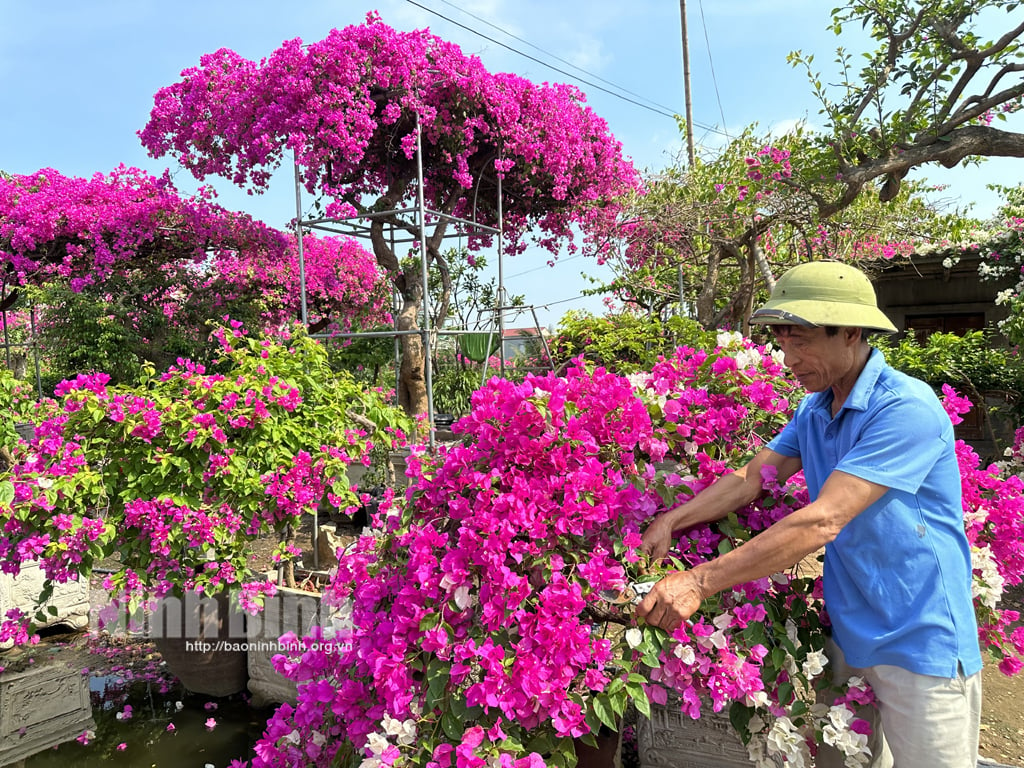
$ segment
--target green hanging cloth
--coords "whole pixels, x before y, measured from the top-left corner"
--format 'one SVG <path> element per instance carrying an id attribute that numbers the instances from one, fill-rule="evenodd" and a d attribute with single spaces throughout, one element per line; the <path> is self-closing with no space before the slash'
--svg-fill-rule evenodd
<path id="1" fill-rule="evenodd" d="M 464 356 L 473 361 L 479 363 L 485 362 L 489 357 L 497 352 L 500 341 L 496 333 L 479 332 L 475 333 L 459 334 L 458 339 L 459 350 Z"/>

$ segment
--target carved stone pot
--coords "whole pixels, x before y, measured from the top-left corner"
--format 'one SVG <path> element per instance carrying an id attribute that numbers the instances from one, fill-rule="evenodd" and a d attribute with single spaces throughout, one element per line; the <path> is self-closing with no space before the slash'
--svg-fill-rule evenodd
<path id="1" fill-rule="evenodd" d="M 272 663 L 273 656 L 289 651 L 280 642 L 281 635 L 291 632 L 300 638 L 308 633 L 314 626 L 322 628 L 326 637 L 333 637 L 338 630 L 335 613 L 324 610 L 318 589 L 328 582 L 329 574 L 325 571 L 298 571 L 295 580 L 311 585 L 312 590 L 278 587 L 276 595 L 266 599 L 263 612 L 254 617 L 247 617 L 247 642 L 248 688 L 252 696 L 251 703 L 257 707 L 288 702 L 294 704 L 297 698 L 297 684 L 276 671 Z M 266 573 L 268 579 L 276 580 L 276 571 Z"/>
<path id="2" fill-rule="evenodd" d="M 43 622 L 36 621 L 37 626 L 65 625 L 72 629 L 79 630 L 88 626 L 90 605 L 89 598 L 89 586 L 86 579 L 54 585 L 53 594 L 43 606 L 36 608 L 36 602 L 43 589 L 45 577 L 37 562 L 30 561 L 23 564 L 20 573 L 16 576 L 0 573 L 0 616 L 5 616 L 8 610 L 19 609 L 31 616 L 41 611 Z M 10 647 L 13 642 L 0 643 L 0 649 Z"/>
<path id="3" fill-rule="evenodd" d="M 0 673 L 0 766 L 17 763 L 32 755 L 76 738 L 84 731 L 95 728 L 89 696 L 89 678 L 81 673 L 81 669 L 73 669 L 62 663 L 56 662 L 33 666 L 21 671 L 8 671 Z"/>

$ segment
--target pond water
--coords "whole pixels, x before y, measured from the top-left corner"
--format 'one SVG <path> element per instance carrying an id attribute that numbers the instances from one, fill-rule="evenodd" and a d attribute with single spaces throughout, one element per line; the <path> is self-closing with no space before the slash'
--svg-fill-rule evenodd
<path id="1" fill-rule="evenodd" d="M 61 744 L 46 748 L 12 764 L 18 768 L 48 768 L 125 766 L 129 768 L 226 768 L 252 758 L 252 750 L 274 708 L 256 709 L 249 706 L 246 695 L 214 698 L 188 692 L 169 674 L 158 655 L 146 644 L 113 646 L 77 637 L 64 642 L 48 643 L 33 653 L 32 661 L 22 657 L 19 669 L 36 669 L 52 664 L 76 677 L 86 677 L 94 727 Z M 28 699 L 34 709 L 46 706 L 37 697 Z M 67 695 L 67 689 L 54 695 Z M 5 657 L 0 653 L 0 667 Z"/>
<path id="2" fill-rule="evenodd" d="M 251 710 L 241 698 L 212 700 L 188 694 L 176 687 L 162 694 L 155 683 L 126 683 L 116 677 L 92 678 L 90 685 L 93 703 L 94 734 L 91 739 L 74 740 L 38 753 L 25 760 L 24 768 L 64 768 L 69 765 L 96 768 L 114 765 L 136 768 L 203 768 L 209 766 L 220 768 L 248 759 L 270 713 Z M 130 717 L 125 718 L 126 704 L 129 708 Z"/>

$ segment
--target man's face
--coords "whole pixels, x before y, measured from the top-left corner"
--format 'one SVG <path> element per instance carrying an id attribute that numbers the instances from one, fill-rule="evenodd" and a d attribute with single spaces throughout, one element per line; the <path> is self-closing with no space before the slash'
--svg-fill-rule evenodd
<path id="1" fill-rule="evenodd" d="M 784 353 L 784 362 L 802 386 L 810 392 L 819 392 L 845 382 L 855 364 L 855 345 L 850 342 L 849 329 L 840 328 L 837 334 L 830 336 L 823 327 L 810 328 L 795 326 L 778 326 L 774 328 L 776 344 Z"/>

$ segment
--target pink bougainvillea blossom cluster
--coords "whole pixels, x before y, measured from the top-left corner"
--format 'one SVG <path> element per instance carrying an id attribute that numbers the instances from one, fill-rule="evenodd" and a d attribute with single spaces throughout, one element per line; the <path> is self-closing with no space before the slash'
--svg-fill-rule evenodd
<path id="1" fill-rule="evenodd" d="M 622 715 L 628 697 L 643 709 L 674 697 L 691 716 L 737 704 L 781 713 L 793 704 L 794 680 L 777 661 L 778 637 L 794 637 L 784 655 L 802 675 L 808 652 L 797 640 L 820 638 L 820 589 L 814 580 L 783 576 L 741 586 L 670 638 L 658 629 L 635 626 L 630 608 L 615 601 L 634 580 L 646 578 L 636 549 L 642 524 L 680 494 L 691 493 L 724 471 L 726 464 L 763 442 L 794 405 L 794 389 L 783 382 L 772 388 L 780 366 L 765 350 L 745 342 L 710 353 L 684 348 L 649 374 L 630 378 L 575 366 L 564 378 L 530 376 L 521 384 L 495 379 L 474 395 L 472 412 L 454 426 L 461 442 L 413 460 L 408 498 L 380 521 L 382 536 L 365 538 L 343 557 L 327 599 L 347 607 L 353 628 L 324 647 L 324 636 L 307 637 L 305 653 L 277 660 L 282 672 L 300 681 L 298 704 L 280 707 L 258 747 L 254 765 L 329 765 L 342 750 L 354 749 L 367 760 L 399 765 L 412 748 L 431 750 L 430 766 L 501 764 L 534 766 L 564 738 L 581 738 Z M 708 526 L 685 540 L 676 556 L 691 562 L 703 560 L 789 511 L 802 498 L 777 488 L 771 498 L 743 511 L 732 530 Z"/>
<path id="2" fill-rule="evenodd" d="M 306 651 L 276 660 L 280 671 L 300 682 L 298 702 L 278 709 L 256 749 L 255 766 L 328 765 L 343 751 L 370 765 L 402 765 L 417 750 L 428 750 L 430 767 L 563 764 L 557 746 L 617 722 L 629 699 L 644 712 L 652 702 L 681 707 L 689 716 L 739 707 L 752 757 L 759 761 L 812 754 L 819 740 L 838 745 L 856 766 L 866 761 L 866 724 L 854 715 L 855 706 L 871 702 L 871 691 L 853 680 L 826 713 L 810 710 L 805 694 L 827 674 L 820 579 L 791 572 L 741 585 L 709 602 L 672 636 L 636 623 L 620 598 L 635 581 L 650 578 L 636 549 L 641 527 L 653 514 L 697 491 L 758 450 L 788 418 L 801 394 L 770 352 L 734 334 L 722 334 L 714 352 L 682 348 L 646 373 L 623 378 L 601 369 L 572 368 L 564 378 L 530 376 L 520 385 L 495 378 L 474 396 L 472 412 L 454 427 L 461 442 L 411 460 L 411 487 L 378 522 L 379 534 L 365 537 L 343 557 L 326 599 L 343 607 L 351 628 L 331 638 L 318 633 L 297 641 Z M 990 552 L 996 538 L 1003 542 L 999 567 L 1008 582 L 1020 578 L 1021 488 L 999 474 L 970 472 L 971 455 L 960 448 L 965 474 L 965 514 L 972 546 Z M 766 474 L 766 496 L 722 523 L 688 530 L 672 555 L 684 566 L 715 557 L 808 501 L 801 475 L 782 487 Z M 1015 617 L 996 607 L 981 635 L 986 644 Z M 999 644 L 1007 658 L 1017 659 L 1023 649 L 1012 635 Z M 947 391 L 950 409 L 962 407 L 955 392 Z"/>
<path id="3" fill-rule="evenodd" d="M 115 270 L 141 269 L 166 272 L 168 282 L 183 282 L 178 290 L 162 288 L 146 299 L 158 302 L 163 314 L 172 322 L 196 290 L 213 294 L 213 310 L 256 296 L 269 314 L 262 320 L 270 327 L 298 318 L 300 289 L 296 236 L 273 229 L 244 214 L 227 211 L 205 196 L 181 197 L 166 173 L 159 179 L 141 170 L 122 166 L 109 174 L 97 174 L 90 179 L 67 177 L 50 168 L 25 176 L 0 177 L 0 261 L 7 263 L 19 283 L 61 280 L 77 291 L 92 283 L 98 286 Z M 311 318 L 349 330 L 354 322 L 387 320 L 388 293 L 373 256 L 353 238 L 305 236 L 303 246 L 307 300 Z"/>
<path id="4" fill-rule="evenodd" d="M 246 249 L 267 255 L 277 253 L 282 249 L 282 235 L 243 214 L 229 214 L 205 197 L 180 198 L 167 173 L 158 178 L 138 169 L 121 166 L 108 175 L 98 173 L 89 179 L 70 177 L 48 168 L 31 175 L 0 177 L 0 256 L 22 283 L 55 275 L 70 281 L 73 288 L 99 280 L 125 262 L 143 260 L 154 265 L 173 260 L 206 261 L 209 251 Z"/>
<path id="5" fill-rule="evenodd" d="M 356 323 L 390 322 L 390 296 L 384 279 L 372 255 L 352 237 L 322 237 L 306 234 L 303 238 L 303 261 L 308 314 L 312 321 L 344 331 L 352 330 Z M 289 235 L 287 245 L 278 258 L 266 259 L 251 251 L 229 252 L 218 256 L 215 265 L 216 286 L 224 293 L 225 303 L 234 296 L 261 295 L 274 313 L 264 319 L 268 325 L 287 323 L 298 317 L 298 304 L 301 287 L 297 240 Z"/>
<path id="6" fill-rule="evenodd" d="M 370 13 L 365 24 L 333 30 L 322 40 L 310 43 L 290 39 L 259 64 L 225 48 L 202 57 L 199 66 L 185 69 L 179 82 L 158 91 L 148 124 L 139 134 L 143 144 L 154 157 L 170 154 L 199 179 L 217 173 L 258 192 L 266 189 L 274 169 L 292 153 L 308 192 L 329 198 L 326 215 L 344 217 L 357 213 L 353 204 L 366 198 L 398 208 L 415 203 L 417 123 L 421 126 L 425 201 L 431 209 L 492 227 L 497 225 L 497 182 L 500 175 L 503 188 L 503 231 L 512 252 L 522 249 L 527 231 L 537 232 L 537 242 L 557 254 L 559 243 L 572 243 L 574 227 L 590 232 L 595 221 L 616 216 L 615 196 L 638 186 L 638 176 L 601 119 L 584 105 L 584 95 L 569 85 L 535 84 L 512 74 L 489 74 L 478 58 L 425 31 L 402 32 L 385 25 L 376 13 Z M 471 249 L 490 241 L 478 232 L 469 244 Z"/>

